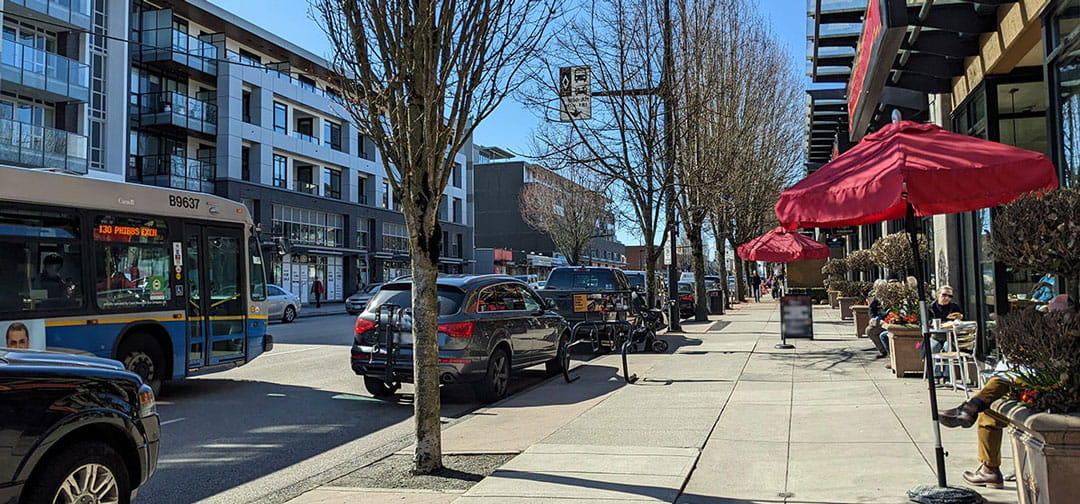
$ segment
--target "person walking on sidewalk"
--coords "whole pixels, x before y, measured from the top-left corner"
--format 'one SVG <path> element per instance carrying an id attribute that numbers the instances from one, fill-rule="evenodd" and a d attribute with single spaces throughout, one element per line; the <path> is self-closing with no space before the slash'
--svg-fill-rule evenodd
<path id="1" fill-rule="evenodd" d="M 760 302 L 761 296 L 762 279 L 758 272 L 754 271 L 750 279 L 750 286 L 755 302 Z"/>
<path id="2" fill-rule="evenodd" d="M 316 308 L 321 308 L 321 299 L 325 293 L 325 288 L 319 277 L 315 277 L 315 279 L 311 286 L 310 292 L 313 296 L 315 300 Z"/>

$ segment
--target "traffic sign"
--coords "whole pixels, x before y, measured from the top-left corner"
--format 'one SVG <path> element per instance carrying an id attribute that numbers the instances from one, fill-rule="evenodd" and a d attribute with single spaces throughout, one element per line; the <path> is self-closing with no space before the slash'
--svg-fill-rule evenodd
<path id="1" fill-rule="evenodd" d="M 571 67 L 560 67 L 559 74 L 560 121 L 565 122 L 591 119 L 591 79 L 590 66 L 573 66 Z"/>

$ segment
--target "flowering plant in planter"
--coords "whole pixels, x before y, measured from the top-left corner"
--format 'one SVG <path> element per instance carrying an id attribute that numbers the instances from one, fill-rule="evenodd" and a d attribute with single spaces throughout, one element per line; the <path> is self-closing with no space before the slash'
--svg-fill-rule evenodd
<path id="1" fill-rule="evenodd" d="M 1013 364 L 1013 398 L 1025 402 L 1032 410 L 1059 413 L 1080 412 L 1080 313 L 1075 305 L 1080 289 L 1080 192 L 1076 189 L 1057 189 L 1040 196 L 1030 195 L 1003 206 L 994 220 L 991 236 L 991 246 L 996 259 L 1014 268 L 1026 268 L 1043 273 L 1057 274 L 1065 278 L 1070 286 L 1069 301 L 1044 312 L 1033 309 L 1015 309 L 999 317 L 994 333 L 1003 356 Z"/>
<path id="2" fill-rule="evenodd" d="M 875 296 L 881 304 L 886 314 L 883 321 L 888 324 L 909 325 L 916 325 L 920 324 L 917 290 L 906 283 L 896 282 L 891 282 L 879 286 L 875 290 Z"/>

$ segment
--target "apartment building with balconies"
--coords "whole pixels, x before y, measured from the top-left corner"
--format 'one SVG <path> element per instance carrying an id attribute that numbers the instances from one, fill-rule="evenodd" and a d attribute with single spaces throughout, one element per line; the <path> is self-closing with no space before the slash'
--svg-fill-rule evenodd
<path id="1" fill-rule="evenodd" d="M 111 40 L 104 35 L 126 33 L 128 0 L 5 0 L 0 3 L 3 34 L 0 49 L 0 165 L 55 169 L 105 178 L 122 179 L 124 171 L 126 133 L 122 128 L 105 128 L 106 115 L 113 109 L 123 111 L 126 79 L 109 79 L 109 75 L 126 75 L 128 45 L 122 40 Z"/>
<path id="2" fill-rule="evenodd" d="M 380 282 L 409 272 L 407 236 L 398 198 L 391 192 L 384 168 L 374 144 L 350 119 L 328 79 L 328 61 L 205 0 L 153 0 L 132 2 L 131 37 L 140 42 L 131 55 L 129 115 L 130 137 L 129 181 L 219 194 L 246 203 L 266 237 L 282 243 L 287 254 L 271 258 L 273 280 L 305 299 L 316 276 L 327 286 L 327 300 L 338 300 L 352 293 L 358 283 Z M 472 222 L 466 206 L 471 193 L 465 168 L 467 155 L 462 154 L 446 191 L 440 215 L 444 243 L 441 268 L 446 272 L 469 272 L 472 260 Z"/>

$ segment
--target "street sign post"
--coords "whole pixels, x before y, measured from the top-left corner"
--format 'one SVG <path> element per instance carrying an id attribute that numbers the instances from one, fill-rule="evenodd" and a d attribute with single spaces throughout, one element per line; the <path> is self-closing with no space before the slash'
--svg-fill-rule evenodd
<path id="1" fill-rule="evenodd" d="M 590 66 L 572 66 L 570 67 L 560 67 L 559 74 L 560 121 L 566 122 L 591 119 L 591 77 Z"/>

